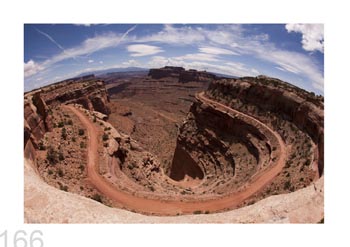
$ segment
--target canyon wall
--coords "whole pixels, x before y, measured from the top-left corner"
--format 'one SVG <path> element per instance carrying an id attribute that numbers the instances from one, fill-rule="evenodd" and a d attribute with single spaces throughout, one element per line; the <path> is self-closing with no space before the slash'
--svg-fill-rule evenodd
<path id="1" fill-rule="evenodd" d="M 209 82 L 213 80 L 218 78 L 217 76 L 211 73 L 209 73 L 205 71 L 198 71 L 193 69 L 187 70 L 181 67 L 165 66 L 165 67 L 157 69 L 150 69 L 148 76 L 152 77 L 154 79 L 159 79 L 168 77 L 172 77 L 178 79 L 178 83 L 179 82 L 185 83 L 193 81 L 198 82 Z"/>
<path id="2" fill-rule="evenodd" d="M 81 104 L 86 109 L 101 112 L 105 114 L 109 114 L 110 110 L 107 104 L 109 100 L 107 92 L 105 88 L 104 82 L 98 80 L 91 75 L 89 76 L 67 80 L 31 91 L 24 94 L 24 157 L 33 160 L 35 159 L 35 150 L 41 147 L 39 142 L 46 132 L 52 130 L 51 115 L 51 108 L 61 104 L 76 103 Z"/>
<path id="3" fill-rule="evenodd" d="M 276 79 L 262 76 L 256 77 L 245 77 L 238 79 L 228 79 L 213 81 L 208 87 L 207 95 L 214 99 L 235 107 L 240 107 L 243 112 L 251 106 L 257 108 L 262 111 L 275 113 L 282 118 L 293 123 L 301 130 L 309 135 L 318 147 L 319 159 L 319 174 L 322 175 L 324 167 L 324 159 L 323 155 L 324 151 L 324 113 L 323 109 L 324 105 L 322 96 L 316 96 L 292 85 Z"/>

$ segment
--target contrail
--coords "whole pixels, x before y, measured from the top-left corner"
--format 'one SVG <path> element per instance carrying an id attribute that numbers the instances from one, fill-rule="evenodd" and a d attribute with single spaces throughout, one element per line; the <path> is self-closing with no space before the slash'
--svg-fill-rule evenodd
<path id="1" fill-rule="evenodd" d="M 117 44 L 118 46 L 120 42 L 127 37 L 127 35 L 137 27 L 137 25 L 135 25 L 129 29 L 122 35 Z"/>
<path id="2" fill-rule="evenodd" d="M 61 45 L 56 41 L 48 34 L 36 28 L 34 28 L 37 32 L 41 34 L 47 38 L 53 43 L 61 50 L 66 54 L 68 54 L 69 55 Z M 74 59 L 76 60 L 76 58 L 74 55 L 73 58 Z"/>
<path id="3" fill-rule="evenodd" d="M 65 52 L 65 49 L 57 42 L 49 35 L 46 33 L 36 28 L 35 29 L 36 31 L 41 34 L 48 38 L 51 42 L 52 42 L 60 49 L 64 52 Z"/>

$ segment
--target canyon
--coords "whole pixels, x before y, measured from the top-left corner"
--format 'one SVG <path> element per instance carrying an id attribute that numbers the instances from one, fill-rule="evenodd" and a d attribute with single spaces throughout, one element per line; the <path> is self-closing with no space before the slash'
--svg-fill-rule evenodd
<path id="1" fill-rule="evenodd" d="M 226 78 L 206 72 L 167 66 L 159 69 L 151 69 L 147 75 L 107 75 L 101 78 L 90 75 L 67 80 L 25 93 L 24 100 L 25 216 L 25 222 L 105 222 L 146 222 L 214 222 L 281 222 L 316 223 L 324 218 L 323 205 L 324 147 L 323 98 L 274 78 L 263 76 L 254 77 Z M 79 217 L 70 216 L 72 210 L 90 211 Z M 56 213 L 55 198 L 66 198 L 60 202 L 61 211 Z M 111 215 L 108 221 L 104 215 Z M 41 213 L 38 208 L 46 208 Z"/>

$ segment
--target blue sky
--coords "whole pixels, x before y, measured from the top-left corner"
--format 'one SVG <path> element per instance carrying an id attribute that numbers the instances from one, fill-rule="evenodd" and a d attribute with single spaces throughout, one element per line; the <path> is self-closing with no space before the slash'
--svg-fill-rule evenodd
<path id="1" fill-rule="evenodd" d="M 216 25 L 212 24 L 103 24 L 96 25 L 92 24 L 24 24 L 24 87 L 25 91 L 75 76 L 84 72 L 117 67 L 132 67 L 155 68 L 170 65 L 209 71 L 238 76 L 256 76 L 261 74 L 279 78 L 305 89 L 323 95 L 324 81 L 324 66 L 323 25 L 319 24 L 220 24 Z"/>

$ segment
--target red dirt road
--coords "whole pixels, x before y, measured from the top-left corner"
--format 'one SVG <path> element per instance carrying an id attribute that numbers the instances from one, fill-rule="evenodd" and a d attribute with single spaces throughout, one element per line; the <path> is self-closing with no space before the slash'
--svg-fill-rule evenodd
<path id="1" fill-rule="evenodd" d="M 78 116 L 82 123 L 86 127 L 89 139 L 88 145 L 87 168 L 88 176 L 92 184 L 103 194 L 107 197 L 128 209 L 148 214 L 164 215 L 191 214 L 195 211 L 207 211 L 212 212 L 234 208 L 248 198 L 260 190 L 266 185 L 281 171 L 284 166 L 286 157 L 286 148 L 280 136 L 267 126 L 261 122 L 247 115 L 232 109 L 220 103 L 211 100 L 205 97 L 203 92 L 196 96 L 201 101 L 215 105 L 219 111 L 220 108 L 235 114 L 250 118 L 253 121 L 273 134 L 278 140 L 280 148 L 280 155 L 276 163 L 271 165 L 265 172 L 254 177 L 253 181 L 242 190 L 238 192 L 216 199 L 201 201 L 191 201 L 187 202 L 164 200 L 149 199 L 135 196 L 120 190 L 105 180 L 98 172 L 98 132 L 95 126 L 86 115 L 76 108 L 72 106 L 64 106 Z"/>

